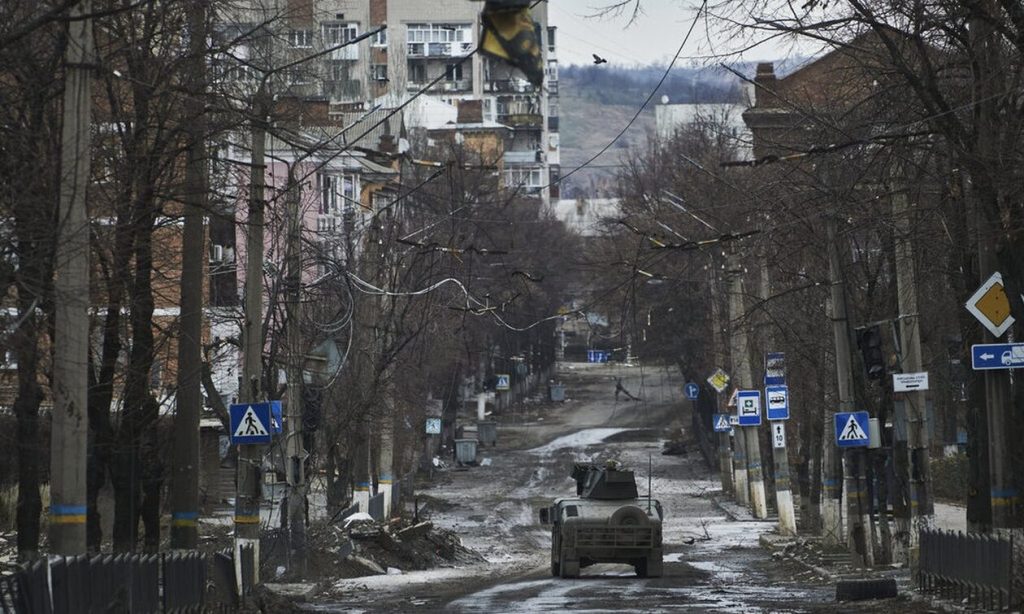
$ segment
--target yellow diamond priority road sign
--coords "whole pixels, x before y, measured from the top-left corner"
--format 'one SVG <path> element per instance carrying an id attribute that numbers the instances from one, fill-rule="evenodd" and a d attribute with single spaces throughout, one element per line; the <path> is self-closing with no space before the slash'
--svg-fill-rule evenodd
<path id="1" fill-rule="evenodd" d="M 718 368 L 712 375 L 707 378 L 707 382 L 719 393 L 725 392 L 730 378 L 722 369 Z"/>
<path id="2" fill-rule="evenodd" d="M 1000 273 L 996 272 L 984 283 L 977 290 L 966 303 L 967 310 L 979 320 L 995 337 L 999 337 L 1016 321 L 1010 314 L 1010 305 Z"/>

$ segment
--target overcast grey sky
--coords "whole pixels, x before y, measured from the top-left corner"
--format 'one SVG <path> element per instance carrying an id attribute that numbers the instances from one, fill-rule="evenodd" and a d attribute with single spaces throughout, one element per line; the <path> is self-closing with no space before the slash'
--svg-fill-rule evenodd
<path id="1" fill-rule="evenodd" d="M 700 4 L 699 0 L 642 0 L 644 14 L 632 25 L 627 27 L 630 15 L 625 13 L 616 17 L 588 18 L 597 12 L 597 8 L 611 4 L 613 0 L 548 0 L 549 22 L 558 28 L 557 51 L 559 63 L 563 65 L 589 63 L 593 62 L 591 54 L 596 53 L 612 63 L 625 65 L 663 63 L 671 59 L 690 25 Z M 692 57 L 705 57 L 713 53 L 722 53 L 728 51 L 729 42 L 707 31 L 703 18 L 695 29 L 677 65 L 683 66 L 690 65 Z M 744 54 L 742 59 L 751 60 L 780 59 L 790 53 L 791 47 L 787 45 L 763 45 Z"/>

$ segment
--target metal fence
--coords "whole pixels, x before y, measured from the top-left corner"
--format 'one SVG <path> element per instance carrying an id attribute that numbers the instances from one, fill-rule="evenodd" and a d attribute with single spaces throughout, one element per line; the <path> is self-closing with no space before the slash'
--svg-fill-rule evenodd
<path id="1" fill-rule="evenodd" d="M 384 506 L 384 497 L 383 493 L 379 493 L 379 494 L 372 496 L 369 500 L 367 513 L 375 520 L 378 521 L 384 520 L 385 513 Z"/>
<path id="2" fill-rule="evenodd" d="M 413 488 L 414 484 L 413 477 L 415 472 L 411 472 L 399 480 L 392 483 L 392 507 L 395 512 L 401 513 L 407 501 L 411 500 L 414 496 L 414 492 Z"/>
<path id="3" fill-rule="evenodd" d="M 0 579 L 0 614 L 63 614 L 125 612 L 136 614 L 212 611 L 232 611 L 238 604 L 233 561 L 230 556 L 219 566 L 204 553 L 191 551 L 162 554 L 135 554 L 59 557 L 38 560 L 24 567 L 16 574 Z M 242 554 L 242 569 L 251 579 L 255 564 L 253 552 L 250 548 Z M 250 594 L 253 588 L 251 580 L 241 586 L 242 594 Z M 208 588 L 221 590 L 212 590 L 208 599 Z"/>
<path id="4" fill-rule="evenodd" d="M 0 614 L 15 614 L 15 604 L 18 598 L 16 577 L 12 575 L 0 577 Z"/>
<path id="5" fill-rule="evenodd" d="M 1013 536 L 994 536 L 985 534 L 921 530 L 918 581 L 920 590 L 934 592 L 961 600 L 965 598 L 980 605 L 990 608 L 997 604 L 1001 610 L 1006 605 L 1013 606 L 1018 595 L 1014 595 Z"/>

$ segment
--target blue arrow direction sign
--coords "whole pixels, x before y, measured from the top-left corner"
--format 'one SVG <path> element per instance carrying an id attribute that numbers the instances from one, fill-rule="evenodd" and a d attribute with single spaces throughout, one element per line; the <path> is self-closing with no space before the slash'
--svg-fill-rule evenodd
<path id="1" fill-rule="evenodd" d="M 729 432 L 732 427 L 729 414 L 713 414 L 713 428 L 715 432 Z"/>
<path id="2" fill-rule="evenodd" d="M 239 404 L 230 404 L 230 428 L 232 444 L 241 445 L 270 443 L 273 429 L 271 419 L 272 411 L 270 401 L 261 403 Z"/>
<path id="3" fill-rule="evenodd" d="M 685 389 L 685 393 L 687 398 L 691 400 L 696 400 L 699 396 L 699 386 L 695 383 L 691 382 L 686 384 Z"/>
<path id="4" fill-rule="evenodd" d="M 1007 343 L 1005 344 L 974 344 L 971 348 L 973 370 L 1011 369 L 1024 368 L 1024 343 Z"/>
<path id="5" fill-rule="evenodd" d="M 869 445 L 869 414 L 865 411 L 858 412 L 841 412 L 835 414 L 835 430 L 836 442 L 839 447 L 865 447 Z"/>
<path id="6" fill-rule="evenodd" d="M 788 391 L 788 387 L 783 384 L 778 386 L 767 386 L 765 391 L 767 420 L 789 420 Z"/>
<path id="7" fill-rule="evenodd" d="M 739 421 L 739 426 L 757 426 L 761 424 L 761 403 L 760 392 L 757 390 L 738 390 L 736 397 L 736 404 Z"/>

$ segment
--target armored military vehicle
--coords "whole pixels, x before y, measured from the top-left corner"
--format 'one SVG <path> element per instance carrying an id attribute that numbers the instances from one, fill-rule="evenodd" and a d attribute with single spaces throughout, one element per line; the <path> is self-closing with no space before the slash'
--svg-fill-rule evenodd
<path id="1" fill-rule="evenodd" d="M 615 462 L 604 465 L 575 464 L 571 475 L 576 480 L 576 497 L 558 499 L 550 506 L 540 510 L 540 521 L 552 526 L 551 567 L 552 576 L 578 577 L 581 568 L 598 563 L 631 563 L 638 577 L 661 577 L 663 569 L 662 548 L 662 522 L 663 512 L 660 502 L 649 497 L 639 498 L 633 471 L 621 470 Z"/>

